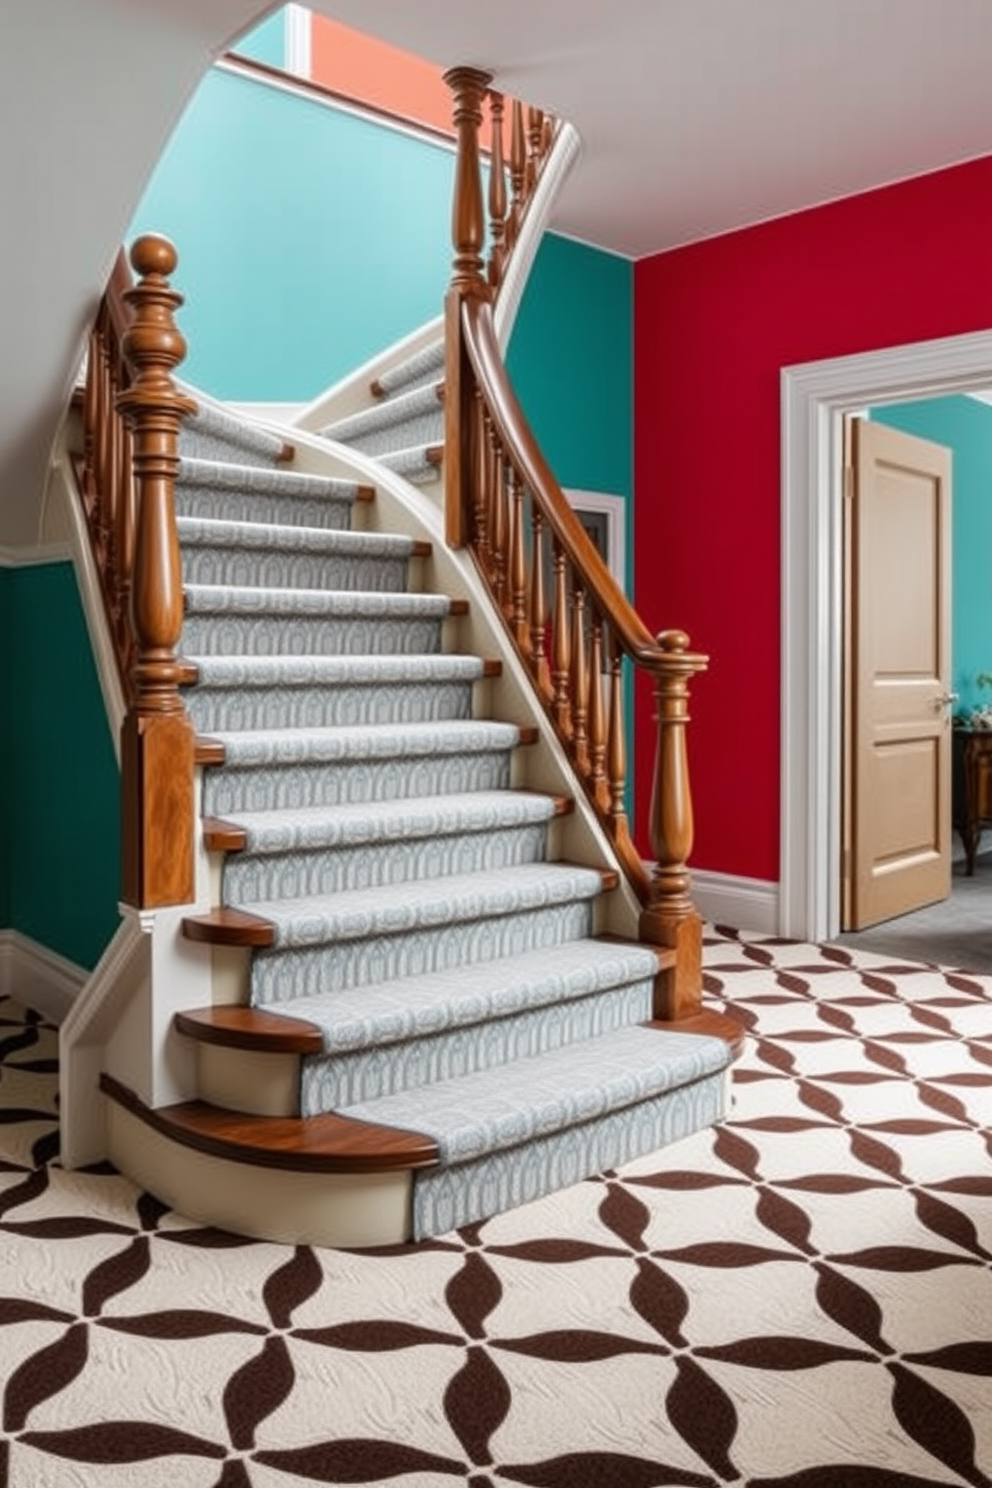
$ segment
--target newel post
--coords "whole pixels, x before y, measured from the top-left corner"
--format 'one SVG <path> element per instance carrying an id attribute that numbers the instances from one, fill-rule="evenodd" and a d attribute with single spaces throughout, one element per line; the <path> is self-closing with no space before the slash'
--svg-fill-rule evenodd
<path id="1" fill-rule="evenodd" d="M 473 67 L 456 67 L 444 73 L 444 80 L 453 94 L 453 116 L 457 139 L 457 152 L 452 214 L 452 237 L 454 252 L 451 280 L 445 303 L 445 510 L 446 540 L 451 546 L 462 547 L 469 540 L 471 507 L 470 486 L 474 465 L 473 429 L 478 422 L 473 416 L 473 382 L 462 342 L 461 305 L 467 297 L 489 297 L 490 289 L 484 273 L 482 252 L 485 240 L 485 217 L 479 143 L 483 102 L 492 75 Z"/>
<path id="2" fill-rule="evenodd" d="M 194 731 L 178 690 L 183 671 L 175 653 L 183 622 L 183 590 L 174 495 L 181 421 L 196 410 L 195 402 L 178 391 L 170 374 L 186 354 L 186 343 L 172 318 L 183 297 L 167 283 L 177 264 L 176 250 L 166 239 L 149 235 L 136 240 L 129 255 L 138 282 L 125 295 L 135 314 L 121 344 L 132 374 L 131 384 L 116 400 L 131 432 L 136 496 L 136 515 L 130 589 L 130 617 L 134 646 L 131 700 L 122 728 L 122 897 L 130 906 L 149 908 L 190 902 L 195 896 L 193 841 L 194 811 Z"/>
<path id="3" fill-rule="evenodd" d="M 655 675 L 658 736 L 650 814 L 650 848 L 655 861 L 649 901 L 640 918 L 641 940 L 674 949 L 677 957 L 675 967 L 660 976 L 656 984 L 654 1017 L 668 1020 L 680 1019 L 699 1011 L 702 985 L 702 920 L 690 896 L 690 876 L 687 865 L 693 842 L 693 814 L 689 780 L 687 739 L 689 684 L 692 677 L 706 668 L 707 658 L 688 652 L 689 637 L 675 630 L 659 633 L 657 640 L 664 657 Z"/>

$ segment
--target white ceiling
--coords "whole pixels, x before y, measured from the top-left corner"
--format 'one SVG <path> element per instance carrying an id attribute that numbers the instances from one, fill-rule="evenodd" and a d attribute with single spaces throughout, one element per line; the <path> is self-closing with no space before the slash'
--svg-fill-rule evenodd
<path id="1" fill-rule="evenodd" d="M 636 257 L 992 151 L 992 0 L 495 0 L 315 0 L 314 8 L 444 65 L 472 63 L 495 70 L 499 87 L 569 118 L 583 135 L 585 149 L 554 222 L 559 230 Z"/>

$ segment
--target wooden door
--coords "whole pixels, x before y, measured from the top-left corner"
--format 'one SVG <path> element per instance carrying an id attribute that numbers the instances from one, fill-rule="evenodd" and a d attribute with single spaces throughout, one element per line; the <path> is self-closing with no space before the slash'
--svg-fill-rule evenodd
<path id="1" fill-rule="evenodd" d="M 948 897 L 950 889 L 951 833 L 950 770 L 951 717 L 950 673 L 951 451 L 872 421 L 857 419 L 851 425 L 849 473 L 845 479 L 848 583 L 847 634 L 845 805 L 842 899 L 845 929 L 860 929 Z"/>

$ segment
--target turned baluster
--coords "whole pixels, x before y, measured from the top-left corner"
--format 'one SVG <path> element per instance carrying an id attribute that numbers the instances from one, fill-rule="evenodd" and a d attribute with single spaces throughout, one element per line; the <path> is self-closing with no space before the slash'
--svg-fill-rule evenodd
<path id="1" fill-rule="evenodd" d="M 480 390 L 476 387 L 473 392 L 475 472 L 473 487 L 473 504 L 475 548 L 485 573 L 489 573 L 490 567 L 489 516 L 489 463 L 487 430 L 489 421 Z"/>
<path id="2" fill-rule="evenodd" d="M 494 426 L 490 423 L 492 513 L 492 543 L 494 563 L 493 578 L 494 597 L 501 608 L 507 608 L 507 573 L 508 523 L 506 478 L 501 445 Z"/>
<path id="3" fill-rule="evenodd" d="M 571 715 L 569 693 L 570 665 L 570 643 L 568 609 L 568 590 L 565 552 L 556 538 L 553 545 L 554 605 L 552 641 L 552 673 L 554 718 L 560 732 L 566 738 L 571 737 Z"/>
<path id="4" fill-rule="evenodd" d="M 590 682 L 588 716 L 589 779 L 592 795 L 596 806 L 605 813 L 609 810 L 610 799 L 606 780 L 605 763 L 607 728 L 602 679 L 603 665 L 602 623 L 597 612 L 593 609 L 590 628 Z"/>
<path id="5" fill-rule="evenodd" d="M 589 702 L 589 673 L 587 664 L 585 611 L 586 607 L 585 589 L 576 577 L 573 590 L 570 692 L 571 696 L 571 731 L 573 747 L 573 760 L 580 773 L 587 774 L 589 766 L 587 723 Z"/>
<path id="6" fill-rule="evenodd" d="M 164 238 L 145 235 L 132 246 L 131 263 L 139 280 L 125 297 L 135 312 L 121 346 L 132 373 L 131 385 L 119 395 L 118 405 L 131 430 L 137 502 L 129 612 L 134 639 L 133 693 L 122 731 L 123 899 L 140 908 L 185 903 L 194 897 L 193 822 L 193 730 L 178 690 L 183 671 L 175 653 L 183 621 L 183 591 L 174 497 L 179 431 L 183 418 L 197 409 L 193 401 L 178 392 L 170 374 L 186 353 L 185 342 L 172 317 L 182 298 L 167 281 L 178 261 L 174 247 Z"/>
<path id="7" fill-rule="evenodd" d="M 98 563 L 102 575 L 106 578 L 110 542 L 108 483 L 110 464 L 110 448 L 112 423 L 115 417 L 110 368 L 111 361 L 108 328 L 106 323 L 98 341 L 97 395 L 94 474 L 96 483 L 94 512 L 96 520 L 95 541 Z"/>
<path id="8" fill-rule="evenodd" d="M 528 107 L 528 154 L 526 175 L 528 194 L 533 193 L 541 162 L 541 147 L 543 139 L 544 115 L 541 109 L 532 106 Z"/>
<path id="9" fill-rule="evenodd" d="M 554 139 L 555 127 L 555 122 L 552 116 L 546 114 L 544 118 L 543 136 L 542 143 L 542 160 L 547 158 L 551 151 Z"/>
<path id="10" fill-rule="evenodd" d="M 453 95 L 453 117 L 457 140 L 456 164 L 452 211 L 452 237 L 454 253 L 450 285 L 445 304 L 445 532 L 448 545 L 461 548 L 469 539 L 478 493 L 473 496 L 473 484 L 478 480 L 480 453 L 473 440 L 473 380 L 462 340 L 461 310 L 463 299 L 490 295 L 489 285 L 483 274 L 482 250 L 485 233 L 479 142 L 483 99 L 492 75 L 469 67 L 456 67 L 443 75 Z"/>
<path id="11" fill-rule="evenodd" d="M 526 179 L 527 151 L 522 102 L 515 99 L 512 104 L 511 127 L 510 175 L 511 189 L 511 203 L 508 221 L 507 240 L 508 247 L 512 247 L 518 235 L 523 211 L 523 199 Z"/>
<path id="12" fill-rule="evenodd" d="M 99 332 L 96 323 L 89 334 L 83 402 L 83 491 L 85 511 L 92 531 L 94 520 L 94 511 L 96 496 L 96 453 L 99 401 Z"/>
<path id="13" fill-rule="evenodd" d="M 655 861 L 648 904 L 640 918 L 640 938 L 677 950 L 677 963 L 672 974 L 659 980 L 655 998 L 655 1017 L 671 1019 L 687 1016 L 699 1009 L 701 988 L 701 919 L 690 897 L 690 877 L 687 866 L 693 839 L 693 817 L 689 778 L 686 734 L 690 678 L 706 666 L 705 658 L 688 653 L 689 638 L 681 631 L 665 631 L 656 638 L 664 656 L 655 674 L 658 735 L 649 824 L 649 842 Z"/>
<path id="14" fill-rule="evenodd" d="M 626 777 L 626 749 L 622 669 L 624 660 L 615 640 L 612 645 L 609 669 L 609 688 L 610 700 L 606 755 L 606 766 L 609 803 L 608 811 L 612 830 L 615 836 L 627 828 L 624 800 Z"/>
<path id="15" fill-rule="evenodd" d="M 544 518 L 535 502 L 532 506 L 532 539 L 529 608 L 529 617 L 531 644 L 531 668 L 533 676 L 542 696 L 546 698 L 550 696 L 550 677 L 547 653 L 548 608 L 545 581 L 545 549 Z"/>
<path id="16" fill-rule="evenodd" d="M 526 566 L 526 550 L 524 528 L 524 489 L 522 481 L 516 470 L 511 466 L 509 475 L 510 487 L 509 589 L 510 593 L 510 618 L 517 645 L 526 658 L 531 655 L 531 638 L 527 621 Z"/>
<path id="17" fill-rule="evenodd" d="M 503 147 L 503 127 L 504 105 L 502 93 L 490 91 L 490 107 L 492 138 L 489 183 L 489 209 L 491 248 L 488 267 L 489 281 L 495 287 L 501 282 L 506 252 L 505 242 L 507 201 L 505 165 Z"/>

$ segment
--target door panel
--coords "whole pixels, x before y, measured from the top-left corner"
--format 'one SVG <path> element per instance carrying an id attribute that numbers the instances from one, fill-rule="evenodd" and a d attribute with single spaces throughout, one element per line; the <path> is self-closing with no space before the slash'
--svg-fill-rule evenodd
<path id="1" fill-rule="evenodd" d="M 850 720 L 846 732 L 852 757 L 844 770 L 850 852 L 842 900 L 847 908 L 845 929 L 859 929 L 947 897 L 950 891 L 950 714 L 948 704 L 950 668 L 950 532 L 951 458 L 949 450 L 879 424 L 858 420 L 852 423 L 848 571 L 851 585 L 848 645 Z"/>

